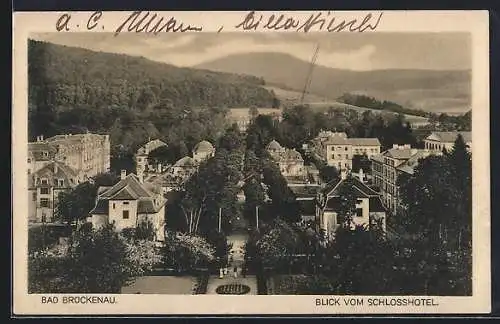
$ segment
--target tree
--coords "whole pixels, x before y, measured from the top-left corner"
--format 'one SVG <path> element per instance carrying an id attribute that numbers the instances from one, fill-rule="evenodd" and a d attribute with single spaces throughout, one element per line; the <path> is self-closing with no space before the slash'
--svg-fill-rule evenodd
<path id="1" fill-rule="evenodd" d="M 203 267 L 208 266 L 211 262 L 215 260 L 215 250 L 212 245 L 208 243 L 205 239 L 197 235 L 167 232 L 165 236 L 165 244 L 162 250 L 163 258 L 163 263 L 168 267 L 173 267 L 180 271 L 188 271 L 193 270 L 198 267 Z"/>
<path id="2" fill-rule="evenodd" d="M 237 125 L 235 124 L 226 130 L 226 131 L 222 136 L 219 141 L 219 147 L 220 149 L 224 149 L 230 151 L 237 150 L 241 150 L 243 145 L 243 137 L 239 130 Z"/>
<path id="3" fill-rule="evenodd" d="M 249 108 L 249 116 L 251 121 L 254 121 L 257 117 L 259 114 L 258 108 L 254 106 L 253 106 Z"/>
<path id="4" fill-rule="evenodd" d="M 339 173 L 337 169 L 333 166 L 329 166 L 325 164 L 325 165 L 320 168 L 319 171 L 319 175 L 322 181 L 326 183 L 339 179 Z"/>
<path id="5" fill-rule="evenodd" d="M 339 222 L 343 228 L 350 229 L 353 223 L 352 224 L 353 217 L 356 212 L 356 208 L 357 198 L 353 184 L 353 179 L 350 175 L 344 180 L 344 184 L 340 187 L 339 192 L 339 204 L 338 213 L 340 220 Z"/>
<path id="6" fill-rule="evenodd" d="M 471 236 L 472 214 L 472 188 L 471 177 L 472 169 L 470 155 L 462 138 L 459 135 L 451 152 L 440 156 L 431 156 L 420 160 L 413 175 L 399 179 L 399 184 L 401 188 L 401 196 L 405 209 L 404 218 L 401 219 L 402 225 L 408 232 L 422 234 L 419 240 L 415 242 L 416 253 L 409 266 L 418 270 L 425 283 L 423 287 L 426 291 L 436 286 L 431 279 L 441 276 L 448 284 L 440 287 L 440 294 L 451 292 L 465 295 L 471 291 L 471 265 L 470 261 L 472 241 Z M 429 255 L 439 255 L 437 259 L 429 259 Z M 419 264 L 425 264 L 426 268 L 418 267 Z"/>
<path id="7" fill-rule="evenodd" d="M 148 156 L 148 162 L 153 165 L 160 163 L 163 165 L 171 164 L 177 160 L 177 157 L 173 149 L 168 146 L 161 146 L 150 152 Z"/>

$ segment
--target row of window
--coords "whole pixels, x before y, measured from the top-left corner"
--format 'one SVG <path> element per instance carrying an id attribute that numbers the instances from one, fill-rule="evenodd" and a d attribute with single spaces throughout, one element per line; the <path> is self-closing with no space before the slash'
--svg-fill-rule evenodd
<path id="1" fill-rule="evenodd" d="M 342 154 L 337 154 L 337 159 L 343 159 Z M 345 159 L 349 159 L 349 155 L 347 153 L 345 156 Z M 332 154 L 331 158 L 334 159 L 335 159 L 335 154 Z"/>
<path id="2" fill-rule="evenodd" d="M 369 149 L 363 148 L 365 149 L 355 149 L 353 150 L 355 154 L 370 153 L 368 152 L 372 153 L 376 153 L 374 154 L 378 153 L 378 150 L 375 148 Z"/>

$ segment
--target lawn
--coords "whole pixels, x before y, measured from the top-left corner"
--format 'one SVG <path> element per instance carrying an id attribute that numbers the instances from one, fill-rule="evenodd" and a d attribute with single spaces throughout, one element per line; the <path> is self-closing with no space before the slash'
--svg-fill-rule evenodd
<path id="1" fill-rule="evenodd" d="M 144 276 L 136 279 L 134 283 L 133 283 L 128 286 L 123 287 L 121 293 L 124 294 L 135 294 L 139 293 L 144 294 L 180 294 L 184 295 L 192 293 L 193 286 L 195 282 L 195 278 L 190 276 Z"/>

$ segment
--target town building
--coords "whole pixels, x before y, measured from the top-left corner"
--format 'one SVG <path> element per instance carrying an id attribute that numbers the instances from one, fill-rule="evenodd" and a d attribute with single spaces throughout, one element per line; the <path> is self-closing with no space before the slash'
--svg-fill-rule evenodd
<path id="1" fill-rule="evenodd" d="M 28 176 L 29 181 L 28 186 L 28 219 L 30 223 L 49 222 L 57 221 L 55 216 L 59 194 L 70 190 L 78 184 L 78 176 L 76 172 L 64 163 L 54 161 L 48 163 L 33 173 Z"/>
<path id="2" fill-rule="evenodd" d="M 304 161 L 300 153 L 294 149 L 290 149 L 282 147 L 277 141 L 273 140 L 268 144 L 266 148 L 272 159 L 278 164 L 280 171 L 285 178 L 306 178 L 307 176 L 306 168 L 304 166 Z"/>
<path id="3" fill-rule="evenodd" d="M 442 152 L 444 148 L 448 151 L 452 151 L 455 141 L 460 133 L 463 138 L 465 143 L 471 152 L 472 146 L 472 132 L 432 132 L 424 141 L 425 149 L 433 151 Z"/>
<path id="4" fill-rule="evenodd" d="M 343 217 L 344 217 L 342 209 L 342 200 L 347 190 L 355 195 L 355 211 L 351 218 L 351 228 L 358 226 L 363 226 L 369 230 L 376 226 L 380 229 L 382 233 L 386 231 L 386 211 L 382 204 L 379 194 L 355 177 L 349 176 L 344 172 L 340 180 L 328 183 L 318 194 L 316 200 L 316 218 L 318 222 L 318 229 L 323 232 L 327 239 L 333 239 L 337 228 L 344 223 Z"/>
<path id="5" fill-rule="evenodd" d="M 215 155 L 215 149 L 211 143 L 205 140 L 200 142 L 194 147 L 194 148 L 192 152 L 193 156 L 193 159 L 195 163 L 199 163 Z"/>
<path id="6" fill-rule="evenodd" d="M 229 110 L 227 118 L 230 124 L 237 124 L 238 128 L 241 132 L 245 132 L 252 121 L 252 117 L 250 113 L 250 108 L 233 108 Z M 259 115 L 264 115 L 271 116 L 275 120 L 279 122 L 282 118 L 281 117 L 281 109 L 277 108 L 256 108 Z"/>
<path id="7" fill-rule="evenodd" d="M 103 135 L 88 133 L 82 134 L 72 134 L 58 135 L 45 139 L 41 136 L 37 136 L 37 141 L 28 144 L 28 174 L 35 172 L 42 167 L 51 162 L 55 161 L 63 163 L 76 172 L 83 182 L 99 174 L 108 172 L 110 168 L 110 144 L 109 135 Z"/>
<path id="8" fill-rule="evenodd" d="M 169 170 L 168 173 L 172 175 L 173 177 L 182 179 L 189 178 L 196 171 L 197 165 L 194 159 L 188 156 L 185 156 L 177 161 Z"/>
<path id="9" fill-rule="evenodd" d="M 318 191 L 322 188 L 317 184 L 288 184 L 289 187 L 295 195 L 299 208 L 302 222 L 314 222 L 316 218 L 316 198 Z"/>
<path id="10" fill-rule="evenodd" d="M 354 156 L 358 155 L 360 156 L 365 155 L 369 158 L 376 155 L 380 154 L 380 141 L 376 138 L 348 138 L 346 133 L 338 132 L 322 131 L 312 142 L 313 149 L 314 153 L 322 159 L 325 160 L 328 165 L 336 167 L 340 171 L 348 171 L 352 170 L 352 161 Z"/>
<path id="11" fill-rule="evenodd" d="M 150 153 L 155 150 L 161 147 L 167 147 L 166 143 L 158 139 L 153 140 L 149 139 L 148 142 L 139 148 L 134 156 L 136 164 L 136 173 L 143 172 L 153 172 L 162 173 L 163 169 L 161 164 L 157 165 L 150 165 L 150 161 L 148 159 Z"/>
<path id="12" fill-rule="evenodd" d="M 118 231 L 128 228 L 132 229 L 136 229 L 141 222 L 149 222 L 153 226 L 155 241 L 164 241 L 165 223 L 165 211 L 166 199 L 164 198 L 162 189 L 154 186 L 142 183 L 139 178 L 134 174 L 126 174 L 126 170 L 122 170 L 119 182 L 110 187 L 99 187 L 95 206 L 90 213 L 93 228 L 99 228 L 105 224 L 112 223 Z"/>
<path id="13" fill-rule="evenodd" d="M 57 200 L 60 193 L 71 189 L 80 183 L 84 182 L 97 175 L 109 171 L 110 165 L 110 145 L 109 136 L 89 133 L 82 134 L 72 134 L 58 135 L 45 139 L 42 135 L 37 137 L 36 141 L 28 143 L 28 186 L 29 196 L 28 218 L 30 222 L 56 222 L 55 215 Z"/>
<path id="14" fill-rule="evenodd" d="M 383 202 L 387 209 L 393 213 L 397 213 L 398 209 L 401 207 L 399 189 L 397 183 L 399 176 L 405 173 L 411 175 L 418 164 L 419 159 L 424 158 L 432 154 L 441 154 L 438 152 L 434 152 L 429 150 L 412 148 L 408 143 L 404 145 L 395 145 L 390 149 L 377 156 L 371 157 L 372 165 L 372 176 L 373 184 L 380 192 Z"/>

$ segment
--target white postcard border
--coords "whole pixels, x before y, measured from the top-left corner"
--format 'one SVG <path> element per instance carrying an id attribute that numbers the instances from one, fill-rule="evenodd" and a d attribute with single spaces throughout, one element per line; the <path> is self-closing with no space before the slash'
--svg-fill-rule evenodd
<path id="1" fill-rule="evenodd" d="M 439 305 L 420 307 L 367 307 L 369 296 L 338 296 L 341 300 L 355 297 L 364 299 L 364 306 L 316 306 L 316 298 L 333 298 L 333 296 L 258 296 L 164 295 L 105 295 L 116 297 L 117 304 L 41 304 L 41 295 L 27 295 L 27 190 L 27 149 L 27 39 L 31 32 L 56 32 L 56 22 L 62 13 L 54 12 L 15 12 L 13 22 L 13 108 L 12 149 L 13 207 L 13 311 L 15 315 L 77 315 L 104 314 L 108 315 L 131 314 L 167 315 L 182 314 L 333 314 L 388 314 L 489 313 L 491 308 L 490 229 L 490 185 L 489 108 L 489 27 L 487 11 L 385 11 L 376 31 L 367 32 L 441 32 L 448 31 L 469 32 L 472 36 L 473 76 L 472 80 L 473 176 L 473 297 L 421 297 L 434 299 Z M 166 17 L 172 16 L 187 23 L 203 26 L 203 32 L 242 32 L 234 27 L 243 19 L 247 12 L 156 12 Z M 131 12 L 115 12 L 102 12 L 97 27 L 90 31 L 85 28 L 93 12 L 71 12 L 71 32 L 114 32 Z M 331 11 L 339 19 L 351 19 L 355 17 L 362 17 L 369 12 Z M 306 17 L 314 12 L 278 12 L 297 17 Z M 402 298 L 402 296 L 388 296 L 386 298 Z M 257 32 L 273 32 L 261 30 Z M 372 12 L 377 15 L 381 12 Z"/>

